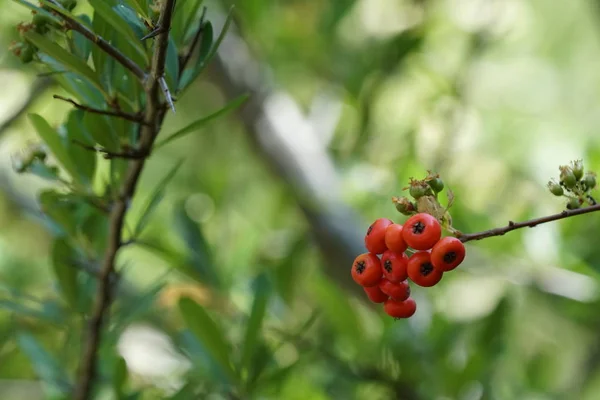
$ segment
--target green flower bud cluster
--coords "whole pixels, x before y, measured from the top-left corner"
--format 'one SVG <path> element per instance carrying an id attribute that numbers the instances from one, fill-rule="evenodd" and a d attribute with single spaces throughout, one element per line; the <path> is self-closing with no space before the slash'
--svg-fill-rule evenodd
<path id="1" fill-rule="evenodd" d="M 596 188 L 597 182 L 595 173 L 590 171 L 585 172 L 582 160 L 576 160 L 567 165 L 559 167 L 560 174 L 558 182 L 555 180 L 550 180 L 547 185 L 550 192 L 556 196 L 562 196 L 567 198 L 566 208 L 570 210 L 579 208 L 586 204 L 591 205 L 595 205 L 596 201 L 591 195 L 591 191 Z"/>

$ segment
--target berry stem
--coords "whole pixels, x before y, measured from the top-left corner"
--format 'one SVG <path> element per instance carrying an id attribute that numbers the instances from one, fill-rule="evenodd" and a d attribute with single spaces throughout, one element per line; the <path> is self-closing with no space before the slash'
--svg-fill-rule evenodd
<path id="1" fill-rule="evenodd" d="M 518 229 L 528 227 L 532 228 L 538 225 L 566 218 L 598 211 L 600 211 L 600 203 L 592 206 L 570 210 L 565 210 L 560 213 L 521 222 L 517 222 L 509 221 L 508 225 L 480 232 L 466 234 L 456 231 L 455 236 L 460 239 L 463 243 L 470 241 L 483 239 L 496 236 L 501 236 L 508 232 Z"/>

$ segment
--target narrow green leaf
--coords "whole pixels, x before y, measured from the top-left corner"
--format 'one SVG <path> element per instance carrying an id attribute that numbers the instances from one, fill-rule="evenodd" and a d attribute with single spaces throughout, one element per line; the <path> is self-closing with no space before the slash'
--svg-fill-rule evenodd
<path id="1" fill-rule="evenodd" d="M 91 53 L 92 44 L 93 43 L 81 34 L 75 31 L 71 31 L 72 36 L 74 45 L 75 54 L 83 60 L 87 61 Z M 88 15 L 83 14 L 77 16 L 78 19 L 85 22 L 88 26 L 92 27 L 92 22 Z"/>
<path id="2" fill-rule="evenodd" d="M 52 190 L 44 190 L 39 195 L 39 199 L 41 211 L 47 216 L 49 217 L 54 226 L 59 232 L 56 233 L 59 235 L 68 235 L 73 236 L 76 231 L 77 222 L 75 217 L 76 207 L 72 202 L 65 201 L 64 197 Z"/>
<path id="3" fill-rule="evenodd" d="M 180 78 L 177 90 L 177 92 L 181 95 L 198 76 L 202 72 L 204 60 L 209 53 L 213 43 L 213 30 L 212 25 L 209 20 L 204 25 L 200 43 L 199 46 L 198 56 L 195 64 L 191 67 L 188 66 L 183 72 Z"/>
<path id="4" fill-rule="evenodd" d="M 183 161 L 180 161 L 175 164 L 160 182 L 158 183 L 153 192 L 148 199 L 143 209 L 141 217 L 135 227 L 133 235 L 134 238 L 139 237 L 147 224 L 152 213 L 164 196 L 166 188 L 181 166 Z"/>
<path id="5" fill-rule="evenodd" d="M 147 52 L 139 38 L 129 24 L 103 0 L 88 0 L 90 4 L 94 9 L 107 23 L 113 27 L 115 31 L 130 39 L 129 43 L 133 45 L 136 50 L 144 59 L 148 64 L 149 60 Z"/>
<path id="6" fill-rule="evenodd" d="M 52 20 L 57 24 L 61 24 L 61 20 L 59 19 L 51 13 L 39 7 L 24 0 L 13 0 L 13 1 L 26 7 L 39 13 L 44 15 Z"/>
<path id="7" fill-rule="evenodd" d="M 43 140 L 60 163 L 73 179 L 80 180 L 80 175 L 78 170 L 70 156 L 67 145 L 57 131 L 52 128 L 44 118 L 36 114 L 29 114 L 29 118 L 41 139 Z"/>
<path id="8" fill-rule="evenodd" d="M 18 302 L 6 299 L 0 299 L 0 309 L 2 309 L 16 314 L 17 316 L 38 319 L 46 323 L 50 323 L 62 327 L 64 324 L 64 319 L 61 314 L 50 310 L 33 308 Z"/>
<path id="9" fill-rule="evenodd" d="M 116 331 L 123 329 L 132 323 L 150 313 L 153 307 L 156 303 L 157 298 L 164 288 L 166 284 L 163 282 L 159 282 L 154 285 L 144 292 L 134 297 L 133 301 L 123 302 L 120 303 L 120 308 L 117 309 L 114 320 L 117 325 Z"/>
<path id="10" fill-rule="evenodd" d="M 51 9 L 52 11 L 57 13 L 68 17 L 73 19 L 82 24 L 88 27 L 91 27 L 88 25 L 86 25 L 86 21 L 78 18 L 77 16 L 73 15 L 70 11 L 63 7 L 60 7 L 47 0 L 39 0 L 42 5 Z"/>
<path id="11" fill-rule="evenodd" d="M 96 154 L 80 146 L 83 143 L 90 144 L 91 134 L 84 125 L 83 120 L 85 113 L 81 110 L 74 109 L 70 112 L 65 126 L 67 139 L 67 148 L 73 163 L 77 166 L 78 174 L 86 186 L 92 186 L 95 175 L 97 160 Z"/>
<path id="12" fill-rule="evenodd" d="M 66 394 L 70 389 L 69 381 L 67 375 L 58 361 L 44 349 L 44 348 L 30 333 L 19 333 L 17 336 L 17 341 L 21 349 L 27 356 L 30 360 L 33 367 L 38 377 L 43 381 L 49 385 L 55 390 L 62 392 Z"/>
<path id="13" fill-rule="evenodd" d="M 237 382 L 237 376 L 232 366 L 230 355 L 230 348 L 228 344 L 225 340 L 225 335 L 221 328 L 208 314 L 202 307 L 192 300 L 188 298 L 182 298 L 179 302 L 179 308 L 186 324 L 191 331 L 203 345 L 213 360 L 228 377 L 233 382 Z"/>
<path id="14" fill-rule="evenodd" d="M 104 148 L 111 151 L 117 151 L 119 144 L 119 140 L 113 125 L 114 118 L 92 113 L 84 113 L 82 120 L 83 126 L 96 143 L 97 143 Z"/>
<path id="15" fill-rule="evenodd" d="M 227 32 L 232 22 L 233 18 L 233 10 L 234 6 L 231 6 L 230 10 L 227 16 L 226 20 L 220 33 L 214 45 L 210 51 L 207 55 L 202 61 L 204 68 L 217 52 L 220 45 L 224 39 Z"/>
<path id="16" fill-rule="evenodd" d="M 173 16 L 172 29 L 171 34 L 175 41 L 179 45 L 183 45 L 189 26 L 197 16 L 198 10 L 203 0 L 187 0 L 182 2 L 177 2 L 175 12 Z"/>
<path id="17" fill-rule="evenodd" d="M 189 252 L 188 261 L 192 268 L 191 270 L 187 269 L 182 270 L 196 279 L 201 281 L 210 286 L 219 288 L 221 284 L 219 276 L 213 264 L 210 248 L 198 223 L 190 219 L 185 210 L 184 205 L 181 203 L 175 206 L 174 222 L 176 231 L 181 237 L 185 243 Z"/>
<path id="18" fill-rule="evenodd" d="M 235 99 L 228 104 L 224 107 L 217 111 L 190 124 L 174 133 L 170 135 L 165 139 L 158 143 L 155 147 L 155 149 L 159 148 L 173 141 L 197 130 L 201 128 L 209 122 L 216 118 L 229 112 L 235 109 L 241 105 L 249 96 L 245 94 Z"/>
<path id="19" fill-rule="evenodd" d="M 246 326 L 246 331 L 243 346 L 241 365 L 248 370 L 253 369 L 251 363 L 254 355 L 258 347 L 257 345 L 259 338 L 263 320 L 265 315 L 267 305 L 270 294 L 270 287 L 266 275 L 259 275 L 254 283 L 254 299 L 250 316 Z"/>
<path id="20" fill-rule="evenodd" d="M 25 38 L 39 48 L 42 52 L 46 53 L 61 63 L 67 68 L 77 73 L 86 78 L 106 97 L 108 96 L 96 73 L 81 59 L 66 50 L 54 42 L 44 36 L 39 34 L 32 30 L 31 30 L 23 34 Z"/>
<path id="21" fill-rule="evenodd" d="M 63 297 L 72 309 L 80 312 L 82 311 L 79 304 L 79 291 L 77 278 L 79 272 L 78 267 L 72 262 L 76 259 L 72 248 L 64 238 L 60 238 L 54 241 L 51 254 L 53 267 Z"/>
<path id="22" fill-rule="evenodd" d="M 144 19 L 149 20 L 148 10 L 146 5 L 144 1 L 142 0 L 124 0 L 125 3 L 132 9 L 137 13 L 141 15 Z"/>
<path id="23" fill-rule="evenodd" d="M 179 56 L 176 43 L 172 37 L 169 37 L 168 45 L 167 50 L 165 67 L 166 71 L 166 78 L 167 84 L 170 89 L 174 91 L 177 87 L 177 83 L 179 78 Z"/>
<path id="24" fill-rule="evenodd" d="M 115 396 L 119 399 L 125 399 L 125 394 L 124 389 L 127 381 L 128 375 L 127 365 L 123 357 L 118 356 L 113 371 L 113 387 Z"/>

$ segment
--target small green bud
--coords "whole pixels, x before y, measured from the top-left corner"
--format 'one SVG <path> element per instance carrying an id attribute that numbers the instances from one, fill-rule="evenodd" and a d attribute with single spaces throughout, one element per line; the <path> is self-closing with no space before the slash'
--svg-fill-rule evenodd
<path id="1" fill-rule="evenodd" d="M 409 216 L 415 213 L 416 209 L 413 203 L 406 197 L 393 197 L 392 200 L 396 208 L 401 214 Z"/>
<path id="2" fill-rule="evenodd" d="M 578 209 L 580 207 L 581 203 L 581 201 L 577 198 L 570 198 L 568 202 L 567 203 L 566 208 L 570 210 Z"/>
<path id="3" fill-rule="evenodd" d="M 582 160 L 575 160 L 577 161 L 572 161 L 572 170 L 575 177 L 577 181 L 581 180 L 582 176 L 583 178 L 584 170 Z"/>
<path id="4" fill-rule="evenodd" d="M 564 192 L 563 188 L 559 184 L 554 181 L 549 181 L 548 183 L 548 187 L 551 193 L 556 196 L 561 196 L 565 193 Z"/>
<path id="5" fill-rule="evenodd" d="M 77 4 L 77 0 L 59 0 L 59 3 L 68 10 L 71 11 L 75 8 Z"/>
<path id="6" fill-rule="evenodd" d="M 589 172 L 585 174 L 584 181 L 583 181 L 587 190 L 591 190 L 595 188 L 597 183 L 595 174 L 593 172 Z"/>
<path id="7" fill-rule="evenodd" d="M 432 179 L 427 182 L 428 184 L 434 192 L 439 193 L 444 190 L 444 183 L 442 179 L 438 177 Z"/>
<path id="8" fill-rule="evenodd" d="M 561 182 L 566 188 L 571 189 L 576 186 L 577 180 L 575 176 L 571 167 L 567 166 L 561 166 L 560 169 L 561 173 L 560 176 L 560 180 Z"/>

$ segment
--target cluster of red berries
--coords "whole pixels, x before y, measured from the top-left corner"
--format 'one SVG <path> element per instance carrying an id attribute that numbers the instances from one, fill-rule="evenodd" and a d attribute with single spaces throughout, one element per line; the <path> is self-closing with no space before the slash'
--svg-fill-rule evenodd
<path id="1" fill-rule="evenodd" d="M 449 236 L 442 238 L 442 230 L 439 221 L 432 215 L 425 213 L 419 213 L 412 216 L 402 225 L 385 218 L 378 219 L 369 227 L 365 237 L 365 245 L 368 252 L 360 255 L 354 261 L 351 273 L 354 280 L 363 287 L 370 300 L 376 303 L 384 303 L 384 311 L 393 318 L 410 318 L 416 311 L 416 302 L 410 296 L 409 280 L 422 287 L 432 287 L 442 280 L 443 273 L 454 269 L 465 259 L 465 247 L 459 239 Z"/>

